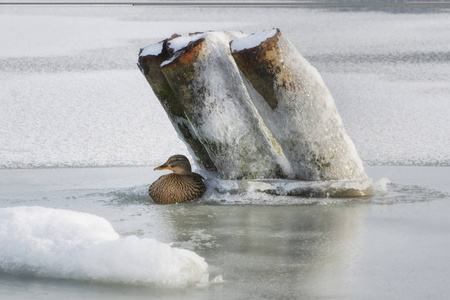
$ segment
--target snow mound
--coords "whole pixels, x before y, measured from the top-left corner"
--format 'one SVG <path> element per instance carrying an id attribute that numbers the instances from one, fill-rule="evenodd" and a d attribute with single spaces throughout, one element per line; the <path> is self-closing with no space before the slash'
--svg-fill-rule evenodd
<path id="1" fill-rule="evenodd" d="M 171 287 L 202 286 L 208 283 L 208 266 L 204 259 L 193 252 L 188 250 L 173 248 L 169 245 L 152 239 L 133 236 L 121 237 L 114 230 L 109 222 L 103 218 L 90 214 L 72 211 L 39 207 L 10 207 L 0 209 L 0 270 L 6 273 L 19 274 L 30 274 L 36 276 L 138 285 L 157 285 Z"/>

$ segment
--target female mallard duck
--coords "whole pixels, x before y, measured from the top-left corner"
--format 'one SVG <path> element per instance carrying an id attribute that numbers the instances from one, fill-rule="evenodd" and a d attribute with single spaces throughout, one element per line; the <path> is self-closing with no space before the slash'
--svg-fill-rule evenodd
<path id="1" fill-rule="evenodd" d="M 168 169 L 173 171 L 173 173 L 162 176 L 151 185 L 149 189 L 149 196 L 157 203 L 164 204 L 186 202 L 201 197 L 206 190 L 206 187 L 203 181 L 205 179 L 200 175 L 191 171 L 191 165 L 188 159 L 183 155 L 174 155 L 169 158 L 167 162 L 154 169 L 157 170 L 161 170 Z"/>

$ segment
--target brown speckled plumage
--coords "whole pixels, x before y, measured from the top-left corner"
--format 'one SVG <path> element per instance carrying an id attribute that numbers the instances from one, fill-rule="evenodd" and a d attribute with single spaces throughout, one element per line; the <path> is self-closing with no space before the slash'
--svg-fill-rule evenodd
<path id="1" fill-rule="evenodd" d="M 197 173 L 191 172 L 191 167 L 187 158 L 182 155 L 175 155 L 170 157 L 166 163 L 159 167 L 155 168 L 156 170 L 171 169 L 174 173 L 162 176 L 151 185 L 149 189 L 149 195 L 156 203 L 165 204 L 186 202 L 201 197 L 206 190 L 206 187 L 203 181 L 203 177 Z"/>

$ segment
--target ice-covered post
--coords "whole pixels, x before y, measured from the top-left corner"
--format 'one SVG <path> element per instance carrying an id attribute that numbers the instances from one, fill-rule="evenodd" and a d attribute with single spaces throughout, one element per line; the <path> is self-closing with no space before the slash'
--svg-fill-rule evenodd
<path id="1" fill-rule="evenodd" d="M 207 151 L 198 138 L 185 114 L 180 102 L 164 76 L 160 67 L 161 63 L 170 58 L 170 54 L 167 50 L 167 43 L 169 39 L 160 42 L 141 49 L 138 61 L 138 66 L 152 88 L 156 96 L 165 110 L 178 135 L 186 144 L 192 155 L 201 168 L 211 171 L 215 171 L 216 169 Z M 174 39 L 177 35 L 172 36 Z"/>
<path id="2" fill-rule="evenodd" d="M 269 131 L 251 101 L 238 69 L 229 51 L 229 41 L 236 36 L 230 33 L 220 32 L 208 32 L 187 37 L 176 38 L 168 42 L 168 47 L 174 52 L 173 57 L 161 65 L 161 70 L 181 104 L 199 139 L 206 148 L 221 178 L 232 179 L 276 178 L 285 178 L 286 162 L 278 144 Z"/>
<path id="3" fill-rule="evenodd" d="M 274 29 L 257 34 L 233 40 L 230 44 L 232 54 L 239 68 L 245 76 L 246 86 L 254 103 L 265 123 L 279 144 L 290 163 L 296 178 L 306 180 L 333 180 L 366 178 L 362 164 L 355 147 L 345 130 L 335 105 L 334 100 L 317 70 L 308 63 L 297 51 L 290 41 L 282 36 L 280 30 Z"/>

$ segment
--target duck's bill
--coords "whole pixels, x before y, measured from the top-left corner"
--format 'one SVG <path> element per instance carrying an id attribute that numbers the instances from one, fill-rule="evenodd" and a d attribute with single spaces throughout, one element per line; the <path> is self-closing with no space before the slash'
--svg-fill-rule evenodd
<path id="1" fill-rule="evenodd" d="M 165 164 L 162 165 L 155 168 L 154 170 L 161 170 L 170 169 L 170 166 L 165 163 Z"/>

